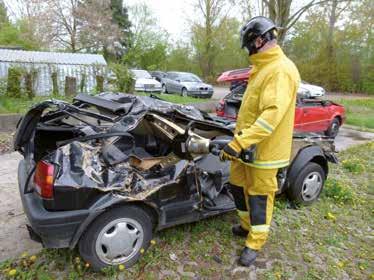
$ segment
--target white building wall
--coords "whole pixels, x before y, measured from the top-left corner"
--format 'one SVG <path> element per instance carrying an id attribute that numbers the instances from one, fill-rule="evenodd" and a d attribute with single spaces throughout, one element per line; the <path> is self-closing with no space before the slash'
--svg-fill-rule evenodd
<path id="1" fill-rule="evenodd" d="M 34 87 L 36 95 L 41 96 L 50 95 L 52 92 L 52 80 L 51 76 L 53 71 L 57 71 L 59 90 L 60 95 L 64 95 L 65 79 L 66 76 L 75 77 L 77 80 L 77 93 L 81 90 L 79 88 L 83 74 L 84 73 L 86 74 L 85 93 L 94 93 L 96 86 L 96 73 L 105 76 L 106 66 L 90 65 L 78 65 L 58 64 L 56 65 L 44 63 L 28 63 L 6 62 L 0 61 L 0 78 L 6 81 L 8 74 L 8 68 L 17 66 L 29 70 L 33 68 L 37 70 L 37 77 L 34 83 Z"/>

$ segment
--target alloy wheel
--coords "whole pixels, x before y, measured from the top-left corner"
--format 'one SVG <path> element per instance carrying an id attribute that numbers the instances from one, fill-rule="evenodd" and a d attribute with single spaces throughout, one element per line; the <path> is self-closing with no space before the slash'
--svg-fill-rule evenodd
<path id="1" fill-rule="evenodd" d="M 319 194 L 323 184 L 323 180 L 320 173 L 318 172 L 312 172 L 306 176 L 303 182 L 302 189 L 302 197 L 304 201 L 311 201 L 315 199 Z"/>
<path id="2" fill-rule="evenodd" d="M 140 251 L 144 237 L 143 227 L 136 220 L 129 218 L 122 218 L 114 220 L 106 225 L 100 232 L 96 241 L 96 254 L 101 261 L 107 264 L 114 265 L 128 261 L 130 259 Z"/>

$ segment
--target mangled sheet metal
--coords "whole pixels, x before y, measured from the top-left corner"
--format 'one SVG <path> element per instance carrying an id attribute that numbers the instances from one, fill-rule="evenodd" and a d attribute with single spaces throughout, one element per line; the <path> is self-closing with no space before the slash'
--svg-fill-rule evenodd
<path id="1" fill-rule="evenodd" d="M 88 96 L 84 94 L 80 94 L 74 99 L 77 101 L 89 102 L 95 105 L 111 111 L 116 114 L 121 114 L 121 116 L 131 116 L 138 117 L 147 112 L 156 112 L 169 115 L 173 113 L 178 113 L 192 119 L 199 120 L 204 120 L 204 116 L 199 110 L 192 106 L 171 103 L 161 100 L 156 97 L 142 96 L 138 96 L 120 93 L 107 92 L 101 94 L 96 97 Z"/>
<path id="2" fill-rule="evenodd" d="M 55 181 L 55 186 L 67 186 L 75 188 L 93 188 L 98 189 L 104 192 L 115 191 L 125 197 L 129 197 L 133 199 L 143 199 L 164 185 L 178 181 L 178 178 L 188 166 L 188 161 L 179 159 L 176 163 L 173 156 L 161 158 L 157 159 L 157 162 L 147 166 L 149 168 L 140 168 L 139 164 L 148 164 L 146 158 L 145 163 L 139 163 L 143 160 L 130 155 L 127 161 L 110 166 L 104 162 L 102 155 L 102 145 L 92 145 L 75 141 L 58 149 L 54 154 L 49 156 L 47 160 L 56 164 L 59 168 Z M 135 165 L 131 159 L 138 161 Z"/>
<path id="3" fill-rule="evenodd" d="M 200 159 L 195 161 L 190 157 L 184 157 L 185 150 L 180 140 L 186 131 L 185 126 L 191 121 L 201 121 L 204 128 L 229 130 L 218 123 L 210 120 L 201 112 L 192 106 L 174 104 L 152 97 L 109 92 L 94 96 L 79 94 L 72 104 L 57 100 L 42 102 L 29 112 L 25 117 L 28 123 L 27 130 L 18 129 L 20 134 L 15 142 L 15 148 L 21 151 L 23 143 L 29 141 L 24 137 L 35 138 L 38 145 L 34 153 L 34 160 L 43 159 L 56 164 L 58 172 L 54 181 L 55 186 L 68 186 L 74 188 L 96 189 L 103 192 L 111 192 L 129 199 L 144 199 L 151 194 L 166 185 L 177 183 L 187 174 L 191 174 L 198 179 L 191 184 L 200 184 L 203 194 L 212 199 L 218 195 L 227 179 L 228 169 L 226 164 L 217 164 L 219 158 Z M 209 171 L 209 166 L 214 166 L 214 170 Z M 50 135 L 51 140 L 46 139 L 45 135 Z"/>

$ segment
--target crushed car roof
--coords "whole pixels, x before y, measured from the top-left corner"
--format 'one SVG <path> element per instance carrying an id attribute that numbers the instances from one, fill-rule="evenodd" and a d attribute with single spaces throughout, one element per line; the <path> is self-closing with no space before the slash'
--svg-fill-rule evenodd
<path id="1" fill-rule="evenodd" d="M 194 107 L 189 105 L 183 105 L 171 103 L 163 100 L 155 96 L 139 96 L 131 94 L 106 92 L 96 96 L 92 96 L 85 94 L 79 94 L 73 99 L 76 101 L 87 103 L 119 115 L 128 114 L 134 115 L 147 111 L 153 111 L 165 114 L 176 112 L 197 120 L 204 120 L 204 116 L 203 113 Z"/>

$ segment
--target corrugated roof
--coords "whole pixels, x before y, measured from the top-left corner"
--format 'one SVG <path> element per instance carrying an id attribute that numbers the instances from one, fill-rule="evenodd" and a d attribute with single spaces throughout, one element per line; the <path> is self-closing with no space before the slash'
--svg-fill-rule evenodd
<path id="1" fill-rule="evenodd" d="M 93 54 L 73 53 L 51 52 L 28 51 L 16 50 L 4 49 L 0 49 L 0 62 L 8 62 L 31 63 L 36 63 L 57 64 L 80 65 L 90 65 L 94 64 L 99 65 L 106 65 L 106 61 L 102 55 Z"/>

